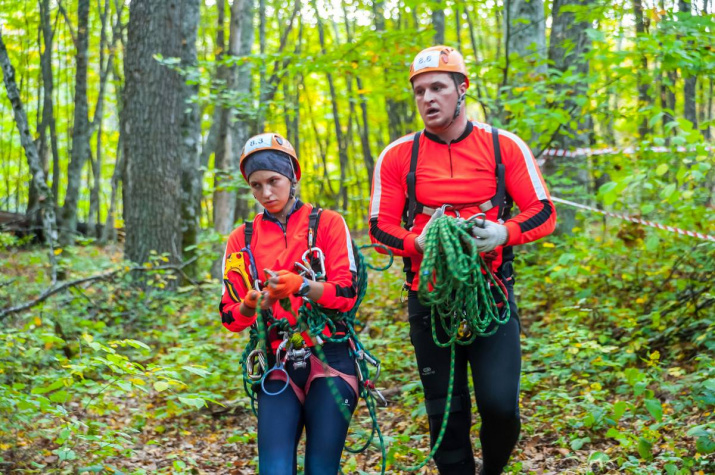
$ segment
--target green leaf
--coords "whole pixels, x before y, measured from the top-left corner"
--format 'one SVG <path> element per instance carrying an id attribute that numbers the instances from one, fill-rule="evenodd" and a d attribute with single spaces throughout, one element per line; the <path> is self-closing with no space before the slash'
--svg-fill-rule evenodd
<path id="1" fill-rule="evenodd" d="M 708 436 L 699 437 L 696 442 L 696 449 L 698 453 L 706 455 L 715 452 L 715 440 L 714 440 Z"/>
<path id="2" fill-rule="evenodd" d="M 588 461 L 589 465 L 593 463 L 596 463 L 602 465 L 607 463 L 611 460 L 610 459 L 608 455 L 602 452 L 598 451 L 594 452 L 589 456 Z"/>
<path id="3" fill-rule="evenodd" d="M 676 185 L 672 183 L 668 185 L 661 191 L 660 195 L 663 199 L 667 200 L 675 193 L 676 189 Z"/>
<path id="4" fill-rule="evenodd" d="M 708 429 L 708 424 L 702 424 L 704 425 L 699 425 L 692 428 L 688 430 L 686 434 L 691 437 L 701 437 L 706 436 L 706 437 L 710 435 L 710 433 Z"/>
<path id="5" fill-rule="evenodd" d="M 202 368 L 191 366 L 183 366 L 182 369 L 192 373 L 203 377 L 207 376 L 211 374 L 211 372 L 206 370 Z"/>
<path id="6" fill-rule="evenodd" d="M 571 441 L 570 446 L 572 450 L 577 451 L 575 450 L 580 450 L 584 445 L 591 442 L 591 441 L 590 437 L 586 437 L 582 438 L 578 438 Z"/>
<path id="7" fill-rule="evenodd" d="M 65 390 L 61 390 L 56 392 L 49 396 L 49 399 L 54 402 L 59 403 L 64 403 L 68 401 L 71 397 L 71 394 Z"/>
<path id="8" fill-rule="evenodd" d="M 170 385 L 167 382 L 163 381 L 156 381 L 153 386 L 156 391 L 160 392 L 164 391 L 168 389 Z"/>
<path id="9" fill-rule="evenodd" d="M 33 388 L 31 392 L 33 394 L 44 394 L 56 390 L 64 385 L 64 379 L 60 378 L 52 383 L 51 385 L 45 387 Z"/>
<path id="10" fill-rule="evenodd" d="M 664 164 L 661 164 L 657 167 L 656 172 L 657 175 L 660 176 L 664 175 L 669 169 L 669 168 L 668 164 L 662 163 Z"/>
<path id="11" fill-rule="evenodd" d="M 621 419 L 625 412 L 627 408 L 627 405 L 625 401 L 617 401 L 613 406 L 613 411 L 614 419 L 617 421 Z"/>
<path id="12" fill-rule="evenodd" d="M 640 456 L 644 459 L 649 461 L 653 459 L 652 449 L 653 443 L 643 438 L 640 438 L 638 444 L 637 449 Z"/>
<path id="13" fill-rule="evenodd" d="M 659 422 L 662 421 L 663 411 L 662 406 L 659 400 L 655 399 L 645 399 L 644 403 L 648 411 L 655 420 Z"/>
<path id="14" fill-rule="evenodd" d="M 194 407 L 198 409 L 203 407 L 206 405 L 205 400 L 199 397 L 179 397 L 179 401 L 186 405 Z"/>

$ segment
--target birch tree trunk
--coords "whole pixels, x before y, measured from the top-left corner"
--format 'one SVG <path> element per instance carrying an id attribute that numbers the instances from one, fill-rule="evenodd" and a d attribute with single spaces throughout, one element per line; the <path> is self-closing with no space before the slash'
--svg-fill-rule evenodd
<path id="1" fill-rule="evenodd" d="M 0 28 L 0 65 L 3 71 L 3 77 L 8 97 L 11 103 L 15 120 L 31 173 L 33 185 L 36 189 L 39 204 L 42 212 L 43 234 L 44 239 L 51 247 L 55 234 L 56 222 L 54 204 L 51 192 L 47 185 L 38 152 L 30 132 L 26 114 L 20 96 L 15 79 L 15 71 L 10 61 L 2 35 L 2 31 Z M 54 260 L 54 253 L 50 251 L 50 258 L 53 264 L 53 274 L 55 269 Z M 52 283 L 54 284 L 55 278 L 54 273 Z"/>
<path id="2" fill-rule="evenodd" d="M 89 0 L 78 0 L 78 25 L 76 35 L 76 66 L 74 104 L 74 114 L 71 158 L 67 174 L 68 181 L 62 213 L 60 233 L 60 242 L 64 245 L 72 243 L 76 232 L 77 210 L 82 170 L 90 154 L 90 127 L 88 115 L 87 80 L 89 36 Z"/>

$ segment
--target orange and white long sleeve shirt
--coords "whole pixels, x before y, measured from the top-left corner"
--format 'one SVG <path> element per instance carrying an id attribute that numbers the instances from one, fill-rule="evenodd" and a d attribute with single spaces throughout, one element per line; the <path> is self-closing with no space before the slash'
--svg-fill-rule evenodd
<path id="1" fill-rule="evenodd" d="M 323 308 L 346 312 L 352 309 L 357 297 L 357 269 L 350 234 L 342 215 L 330 210 L 323 210 L 320 216 L 315 245 L 324 252 L 326 279 L 322 296 L 316 303 Z M 293 210 L 288 214 L 285 226 L 266 211 L 256 216 L 253 222 L 253 232 L 251 238 L 251 248 L 258 272 L 262 274 L 264 269 L 276 271 L 284 269 L 298 273 L 295 263 L 300 261 L 308 246 L 309 216 L 313 207 L 297 200 Z M 252 325 L 256 320 L 256 316 L 248 317 L 240 313 L 240 305 L 248 290 L 242 278 L 235 272 L 229 272 L 227 277 L 240 299 L 234 300 L 224 283 L 219 309 L 224 327 L 233 332 L 239 332 Z M 245 224 L 235 229 L 229 237 L 224 257 L 224 267 L 228 256 L 245 248 Z M 297 323 L 292 314 L 281 307 L 280 303 L 276 302 L 271 309 L 276 319 L 288 319 L 291 325 Z M 301 297 L 290 296 L 292 309 L 297 313 L 303 302 Z M 275 335 L 268 335 L 272 345 L 275 349 L 280 342 Z M 303 336 L 309 346 L 313 344 L 308 334 L 304 331 Z M 324 333 L 329 337 L 330 333 L 326 326 Z"/>
<path id="2" fill-rule="evenodd" d="M 417 201 L 428 207 L 437 208 L 449 203 L 459 210 L 461 217 L 466 218 L 480 212 L 478 205 L 491 199 L 496 193 L 495 160 L 491 125 L 469 121 L 463 135 L 448 145 L 433 134 L 426 131 L 420 135 L 419 152 L 415 173 L 416 181 L 415 192 Z M 407 176 L 409 172 L 415 133 L 399 138 L 384 149 L 376 164 L 372 187 L 369 222 L 371 241 L 388 246 L 396 254 L 404 257 L 408 283 L 413 290 L 418 289 L 418 276 L 423 255 L 415 249 L 415 241 L 430 218 L 422 213 L 415 216 L 413 227 L 409 230 L 402 228 L 402 214 L 407 202 Z M 556 222 L 556 212 L 538 166 L 528 146 L 516 135 L 500 129 L 498 135 L 505 172 L 506 191 L 521 212 L 505 222 L 509 236 L 506 244 L 497 248 L 496 258 L 491 262 L 494 272 L 501 266 L 504 248 L 533 241 L 552 233 Z M 497 222 L 498 207 L 494 207 L 486 213 L 486 219 Z"/>

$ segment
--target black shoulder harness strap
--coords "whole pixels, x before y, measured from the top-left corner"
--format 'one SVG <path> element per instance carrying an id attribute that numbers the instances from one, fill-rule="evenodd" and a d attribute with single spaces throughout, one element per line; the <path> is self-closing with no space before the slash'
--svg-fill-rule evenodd
<path id="1" fill-rule="evenodd" d="M 249 249 L 251 249 L 251 245 L 253 232 L 253 221 L 246 221 L 244 224 L 244 237 L 245 247 Z"/>
<path id="2" fill-rule="evenodd" d="M 308 242 L 308 249 L 315 247 L 317 240 L 317 234 L 320 217 L 322 213 L 322 209 L 316 206 L 311 211 L 309 217 Z"/>
<path id="3" fill-rule="evenodd" d="M 413 138 L 413 143 L 411 155 L 410 168 L 409 172 L 406 178 L 407 186 L 407 192 L 408 200 L 403 215 L 403 220 L 405 229 L 409 230 L 412 228 L 416 214 L 422 211 L 423 205 L 417 202 L 416 195 L 416 177 L 415 173 L 416 169 L 419 151 L 419 142 L 421 134 L 421 131 L 416 133 Z"/>
<path id="4" fill-rule="evenodd" d="M 501 154 L 501 150 L 498 133 L 498 128 L 492 126 L 492 134 L 494 151 L 495 165 L 495 176 L 497 183 L 497 187 L 495 195 L 490 199 L 492 206 L 498 207 L 497 219 L 502 219 L 503 217 L 506 193 L 505 184 L 505 168 L 502 162 Z"/>

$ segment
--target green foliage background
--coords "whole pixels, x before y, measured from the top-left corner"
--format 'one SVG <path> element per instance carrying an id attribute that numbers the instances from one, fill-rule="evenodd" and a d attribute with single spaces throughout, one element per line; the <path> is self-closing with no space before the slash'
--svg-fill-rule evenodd
<path id="1" fill-rule="evenodd" d="M 522 393 L 523 435 L 509 469 L 513 473 L 712 473 L 715 469 L 714 303 L 715 248 L 714 244 L 580 212 L 573 232 L 521 247 L 517 259 L 517 287 L 524 331 Z M 255 469 L 255 421 L 248 411 L 238 359 L 246 336 L 226 333 L 216 310 L 221 284 L 202 274 L 202 284 L 167 292 L 161 289 L 173 273 L 148 269 L 154 287 L 137 291 L 128 274 L 56 295 L 31 310 L 0 320 L 0 468 L 24 473 L 227 473 Z M 502 2 L 446 2 L 447 43 L 463 50 L 472 79 L 468 103 L 469 116 L 515 131 L 537 152 L 549 146 L 556 132 L 589 115 L 594 125 L 588 132 L 592 146 L 634 149 L 574 162 L 558 158 L 558 173 L 546 177 L 550 186 L 572 191 L 570 197 L 608 209 L 715 235 L 713 153 L 711 140 L 714 56 L 712 1 L 689 18 L 669 2 L 646 4 L 647 33 L 635 35 L 631 1 L 601 2 L 572 10 L 590 23 L 591 52 L 587 53 L 589 73 L 534 72 L 542 59 L 510 57 L 506 84 Z M 370 189 L 357 128 L 366 125 L 351 106 L 367 100 L 370 150 L 374 159 L 390 141 L 387 101 L 404 102 L 403 133 L 420 128 L 406 76 L 413 54 L 432 42 L 431 9 L 439 5 L 410 1 L 384 3 L 385 31 L 376 31 L 371 2 L 346 1 L 347 23 L 340 2 L 317 3 L 326 27 L 328 54 L 321 55 L 314 10 L 307 2 L 284 50 L 278 53 L 280 34 L 290 13 L 283 3 L 266 0 L 266 50 L 244 58 L 224 58 L 225 62 L 250 62 L 255 83 L 250 97 L 231 96 L 216 81 L 216 5 L 203 4 L 198 44 L 200 62 L 196 70 L 186 71 L 187 80 L 198 84 L 204 139 L 216 107 L 226 103 L 250 112 L 251 121 L 263 111 L 269 129 L 286 133 L 285 117 L 299 116 L 300 155 L 305 172 L 300 194 L 309 201 L 338 209 L 339 164 L 326 72 L 332 73 L 340 92 L 338 110 L 348 141 L 349 168 L 346 172 L 350 207 L 344 211 L 352 231 L 364 230 Z M 426 424 L 417 374 L 412 361 L 404 306 L 399 302 L 400 272 L 396 265 L 388 274 L 371 274 L 371 288 L 360 315 L 366 343 L 387 369 L 381 384 L 396 391 L 392 406 L 379 413 L 390 446 L 389 463 L 427 453 Z M 35 1 L 0 0 L 3 33 L 32 126 L 37 124 L 40 103 L 39 10 Z M 30 247 L 14 236 L 0 233 L 0 310 L 38 296 L 50 283 L 46 251 Z M 74 48 L 66 20 L 57 15 L 53 65 L 61 179 L 58 203 L 62 202 L 71 145 L 73 102 Z M 22 212 L 28 196 L 29 172 L 5 95 L 0 102 L 0 209 Z M 117 147 L 123 47 L 118 45 L 104 119 L 101 214 L 105 218 Z M 57 251 L 68 280 L 122 267 L 120 246 L 101 248 L 80 244 Z M 98 94 L 99 23 L 96 4 L 92 2 L 89 83 L 91 117 Z M 698 126 L 683 118 L 683 79 L 697 75 Z M 375 448 L 365 455 L 344 457 L 344 473 L 375 473 L 379 465 Z M 259 104 L 261 70 L 271 75 L 278 59 L 281 84 L 273 101 Z M 213 243 L 224 238 L 207 231 L 198 248 L 201 274 L 211 267 Z M 203 228 L 211 229 L 212 160 L 204 184 Z M 649 88 L 650 103 L 638 103 L 637 72 Z M 367 425 L 364 408 L 357 416 L 351 439 L 358 439 Z M 89 208 L 89 186 L 83 186 L 79 220 L 85 221 Z M 586 186 L 574 187 L 573 166 L 589 175 Z M 676 110 L 667 108 L 662 91 L 674 93 Z M 683 147 L 682 151 L 653 152 L 646 147 Z M 473 24 L 477 49 L 472 46 L 466 14 Z M 460 7 L 460 37 L 456 35 L 455 8 Z M 76 4 L 65 3 L 70 19 L 76 18 Z M 586 94 L 575 94 L 579 82 L 587 83 Z M 150 457 L 153 447 L 172 449 Z M 644 120 L 649 126 L 645 136 L 638 131 Z M 162 256 L 154 256 L 153 268 L 162 265 Z M 565 106 L 567 98 L 578 105 L 573 111 Z M 177 440 L 190 441 L 194 448 L 179 446 Z M 644 55 L 650 68 L 638 70 Z M 128 10 L 118 12 L 126 25 Z M 354 41 L 346 40 L 348 23 Z M 112 18 L 119 3 L 112 1 Z"/>

